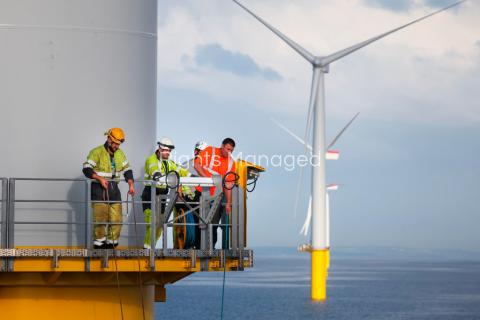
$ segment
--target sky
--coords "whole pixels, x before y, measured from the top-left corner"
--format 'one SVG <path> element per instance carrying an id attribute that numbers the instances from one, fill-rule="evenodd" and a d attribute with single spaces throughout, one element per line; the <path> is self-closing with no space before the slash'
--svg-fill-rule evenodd
<path id="1" fill-rule="evenodd" d="M 327 182 L 340 184 L 339 190 L 331 193 L 331 247 L 378 246 L 465 250 L 480 251 L 479 171 L 480 101 L 480 2 L 471 0 L 457 7 L 394 34 L 332 64 L 326 78 L 327 143 L 359 111 L 359 116 L 334 147 L 340 151 L 340 160 L 327 162 Z M 248 157 L 267 155 L 272 161 L 259 163 L 267 168 L 248 200 L 248 246 L 296 246 L 310 239 L 299 234 L 307 209 L 311 170 L 305 171 L 298 208 L 294 206 L 300 169 L 288 165 L 287 158 L 304 154 L 304 148 L 272 122 L 272 117 L 302 137 L 305 129 L 311 80 L 311 66 L 300 56 L 230 0 L 161 0 L 158 5 L 158 136 L 170 136 L 176 144 L 177 157 L 190 154 L 197 139 L 218 146 L 224 137 L 232 137 L 238 142 L 234 154 Z M 315 55 L 327 55 L 420 17 L 449 3 L 442 0 L 387 1 L 383 0 L 242 0 L 243 4 Z M 286 163 L 277 165 L 280 158 Z"/>

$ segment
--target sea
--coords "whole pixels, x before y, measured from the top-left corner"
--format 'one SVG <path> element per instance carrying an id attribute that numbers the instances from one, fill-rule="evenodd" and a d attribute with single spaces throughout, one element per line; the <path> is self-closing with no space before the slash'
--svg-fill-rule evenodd
<path id="1" fill-rule="evenodd" d="M 310 301 L 310 254 L 299 252 L 295 248 L 255 248 L 254 253 L 254 267 L 241 272 L 226 272 L 224 277 L 224 272 L 202 272 L 194 274 L 176 283 L 167 286 L 167 302 L 155 304 L 155 319 L 342 319 L 466 319 L 480 319 L 480 253 L 392 248 L 340 248 L 331 250 L 331 263 L 327 285 L 327 301 L 318 303 Z"/>

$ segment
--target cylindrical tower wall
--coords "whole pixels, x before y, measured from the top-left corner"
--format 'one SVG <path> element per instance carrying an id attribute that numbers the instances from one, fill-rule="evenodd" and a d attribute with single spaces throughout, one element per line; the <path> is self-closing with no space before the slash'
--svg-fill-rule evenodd
<path id="1" fill-rule="evenodd" d="M 143 161 L 151 150 L 156 134 L 156 53 L 157 8 L 156 0 L 42 0 L 0 0 L 0 105 L 1 109 L 0 124 L 1 149 L 0 164 L 0 177 L 17 177 L 82 178 L 82 165 L 90 149 L 105 142 L 103 134 L 109 127 L 122 127 L 126 133 L 126 142 L 121 146 L 133 167 L 135 177 L 141 177 Z M 82 232 L 72 235 L 72 231 L 79 231 L 84 226 L 46 225 L 19 225 L 15 229 L 15 245 L 39 244 L 76 245 L 84 241 Z M 16 221 L 51 221 L 84 222 L 84 210 L 82 204 L 34 204 L 16 203 Z M 56 199 L 83 200 L 85 187 L 80 183 L 43 183 L 17 182 L 16 199 Z"/>

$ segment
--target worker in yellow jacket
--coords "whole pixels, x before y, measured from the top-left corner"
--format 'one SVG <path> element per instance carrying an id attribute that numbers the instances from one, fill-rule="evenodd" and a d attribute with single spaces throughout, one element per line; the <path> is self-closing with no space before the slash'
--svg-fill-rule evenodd
<path id="1" fill-rule="evenodd" d="M 91 150 L 88 155 L 86 160 L 83 165 L 83 172 L 86 177 L 94 180 L 91 185 L 91 201 L 101 201 L 92 203 L 93 210 L 94 232 L 94 248 L 99 249 L 114 248 L 118 245 L 118 241 L 122 227 L 122 214 L 121 195 L 118 185 L 121 172 L 129 186 L 129 194 L 133 195 L 135 193 L 134 186 L 133 172 L 127 159 L 120 146 L 125 140 L 125 134 L 121 128 L 112 128 L 105 133 L 107 139 L 105 143 Z"/>
<path id="2" fill-rule="evenodd" d="M 153 154 L 147 157 L 145 164 L 145 180 L 158 181 L 161 177 L 165 176 L 172 171 L 176 171 L 180 177 L 190 176 L 190 173 L 172 160 L 170 158 L 171 151 L 175 148 L 173 141 L 167 137 L 163 137 L 157 143 L 158 147 Z M 151 222 L 151 203 L 146 203 L 147 201 L 151 201 L 151 184 L 147 182 L 142 194 L 142 204 L 145 217 L 146 227 L 146 231 L 144 239 L 144 248 L 149 249 L 151 248 L 150 233 L 151 232 L 149 223 Z M 160 185 L 156 184 L 156 195 L 164 195 L 168 193 L 168 189 L 165 184 Z M 157 218 L 156 236 L 156 240 L 158 240 L 161 234 L 163 221 Z M 185 196 L 193 192 L 187 187 L 182 187 L 181 190 Z M 162 202 L 161 207 L 163 212 L 165 204 Z"/>

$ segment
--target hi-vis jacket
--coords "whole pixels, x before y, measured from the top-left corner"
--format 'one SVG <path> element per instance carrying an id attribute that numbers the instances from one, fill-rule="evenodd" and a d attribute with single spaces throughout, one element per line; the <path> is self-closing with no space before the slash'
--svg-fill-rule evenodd
<path id="1" fill-rule="evenodd" d="M 87 157 L 87 161 L 83 165 L 84 168 L 89 168 L 93 169 L 98 176 L 109 179 L 120 179 L 120 174 L 131 170 L 130 165 L 125 155 L 121 149 L 118 149 L 114 154 L 112 160 L 109 153 L 106 149 L 104 144 L 91 150 Z"/>
<path id="2" fill-rule="evenodd" d="M 145 180 L 152 180 L 154 175 L 158 173 L 162 176 L 166 175 L 169 171 L 176 171 L 180 177 L 187 177 L 191 175 L 189 171 L 176 164 L 173 160 L 159 160 L 156 153 L 152 153 L 146 160 L 145 165 Z M 191 188 L 184 186 L 182 189 L 183 193 L 188 195 L 192 193 Z M 157 185 L 157 188 L 165 189 L 165 186 Z"/>

